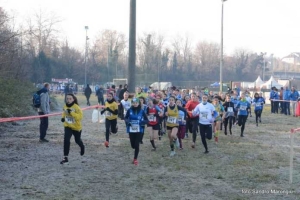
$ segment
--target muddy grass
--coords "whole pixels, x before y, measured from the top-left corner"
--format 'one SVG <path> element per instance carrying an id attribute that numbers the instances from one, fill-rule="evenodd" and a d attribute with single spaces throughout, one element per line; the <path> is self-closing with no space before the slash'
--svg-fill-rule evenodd
<path id="1" fill-rule="evenodd" d="M 86 153 L 83 157 L 79 155 L 79 148 L 72 138 L 68 165 L 60 165 L 63 153 L 63 129 L 59 116 L 49 118 L 49 129 L 47 135 L 50 143 L 38 143 L 38 134 L 39 120 L 26 121 L 18 125 L 5 124 L 0 127 L 0 169 L 0 199 L 300 199 L 300 133 L 295 135 L 295 151 L 293 184 L 289 184 L 289 129 L 300 126 L 300 119 L 282 115 L 271 115 L 267 107 L 263 114 L 263 122 L 256 128 L 253 117 L 248 119 L 244 138 L 239 137 L 240 131 L 239 127 L 234 127 L 232 137 L 221 134 L 218 146 L 212 141 L 208 142 L 210 153 L 207 155 L 203 154 L 204 149 L 198 136 L 195 150 L 190 148 L 191 138 L 183 140 L 184 150 L 178 151 L 174 158 L 169 158 L 169 149 L 167 137 L 158 142 L 158 148 L 156 152 L 152 152 L 147 133 L 145 134 L 144 143 L 140 148 L 139 161 L 139 166 L 132 165 L 133 151 L 129 145 L 129 141 L 122 121 L 118 121 L 119 127 L 119 135 L 112 135 L 109 149 L 104 148 L 104 124 L 91 124 L 91 110 L 84 112 L 82 139 L 86 146 Z M 79 97 L 80 103 L 84 105 L 84 97 Z M 93 96 L 92 103 L 97 102 Z M 57 99 L 62 102 L 60 95 Z"/>

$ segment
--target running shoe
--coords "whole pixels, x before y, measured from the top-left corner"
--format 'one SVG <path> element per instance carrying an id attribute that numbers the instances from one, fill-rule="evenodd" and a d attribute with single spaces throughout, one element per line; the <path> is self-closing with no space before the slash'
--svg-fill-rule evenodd
<path id="1" fill-rule="evenodd" d="M 171 151 L 170 156 L 172 157 L 176 154 L 175 151 Z"/>
<path id="2" fill-rule="evenodd" d="M 156 151 L 156 148 L 152 148 L 151 151 Z"/>
<path id="3" fill-rule="evenodd" d="M 107 141 L 106 140 L 104 144 L 108 149 L 109 145 L 109 142 Z"/>
<path id="4" fill-rule="evenodd" d="M 258 127 L 258 123 L 256 123 L 257 128 Z"/>
<path id="5" fill-rule="evenodd" d="M 208 154 L 209 152 L 207 149 L 204 153 L 204 154 Z"/>
<path id="6" fill-rule="evenodd" d="M 68 164 L 68 157 L 64 157 L 64 159 L 59 163 L 62 164 Z"/>
<path id="7" fill-rule="evenodd" d="M 135 159 L 134 158 L 133 163 L 136 167 L 138 165 L 138 161 L 139 160 Z"/>
<path id="8" fill-rule="evenodd" d="M 195 148 L 195 143 L 194 143 L 190 146 L 193 148 Z"/>
<path id="9" fill-rule="evenodd" d="M 83 145 L 80 152 L 80 155 L 83 156 L 85 152 L 85 146 Z"/>
<path id="10" fill-rule="evenodd" d="M 188 133 L 186 133 L 185 136 L 186 140 L 188 137 Z"/>
<path id="11" fill-rule="evenodd" d="M 159 140 L 161 140 L 161 136 L 159 136 Z"/>

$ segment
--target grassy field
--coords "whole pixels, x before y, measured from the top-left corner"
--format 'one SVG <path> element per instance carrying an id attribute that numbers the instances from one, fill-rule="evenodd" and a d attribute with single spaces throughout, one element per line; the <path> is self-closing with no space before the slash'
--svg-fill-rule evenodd
<path id="1" fill-rule="evenodd" d="M 204 150 L 198 135 L 195 149 L 190 148 L 192 138 L 184 139 L 183 144 L 184 149 L 176 154 L 173 158 L 169 157 L 170 151 L 167 136 L 157 143 L 158 148 L 156 152 L 152 152 L 147 133 L 145 133 L 144 142 L 140 147 L 139 166 L 132 165 L 133 151 L 130 147 L 128 136 L 125 132 L 124 121 L 118 120 L 119 134 L 111 136 L 109 150 L 104 147 L 104 124 L 91 123 L 92 110 L 84 111 L 82 139 L 86 146 L 86 153 L 83 157 L 79 155 L 79 148 L 72 138 L 69 158 L 70 164 L 62 167 L 59 163 L 63 155 L 63 129 L 59 116 L 49 118 L 49 129 L 47 135 L 50 143 L 38 143 L 38 135 L 39 120 L 25 121 L 25 125 L 19 126 L 6 125 L 0 129 L 1 146 L 0 163 L 1 170 L 0 181 L 0 193 L 1 199 L 237 199 L 300 199 L 300 133 L 295 134 L 294 183 L 289 185 L 289 159 L 290 145 L 289 130 L 300 126 L 300 119 L 279 114 L 271 114 L 268 105 L 263 112 L 262 123 L 256 128 L 253 116 L 247 119 L 244 139 L 240 137 L 240 127 L 234 126 L 232 136 L 226 136 L 222 133 L 217 144 L 208 140 L 209 154 L 203 154 Z M 78 96 L 81 107 L 85 107 L 86 102 L 84 96 Z M 63 96 L 56 96 L 57 100 L 62 106 Z M 92 105 L 96 105 L 96 97 L 92 96 L 91 101 Z"/>

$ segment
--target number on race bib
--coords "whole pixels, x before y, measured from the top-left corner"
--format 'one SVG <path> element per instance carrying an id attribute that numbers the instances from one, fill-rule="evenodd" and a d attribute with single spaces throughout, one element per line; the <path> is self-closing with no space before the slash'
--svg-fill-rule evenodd
<path id="1" fill-rule="evenodd" d="M 227 112 L 232 113 L 233 111 L 233 107 L 228 107 L 227 110 Z"/>
<path id="2" fill-rule="evenodd" d="M 172 124 L 176 124 L 177 120 L 177 118 L 175 117 L 170 117 L 170 115 L 167 119 L 167 122 Z"/>
<path id="3" fill-rule="evenodd" d="M 202 113 L 200 113 L 200 117 L 203 118 L 207 119 L 208 113 L 204 112 Z"/>
<path id="4" fill-rule="evenodd" d="M 112 116 L 112 113 L 108 111 L 106 111 L 105 114 L 105 116 L 109 117 Z"/>
<path id="5" fill-rule="evenodd" d="M 74 118 L 72 117 L 67 117 L 66 115 L 65 120 L 68 124 L 73 124 L 74 122 Z"/>
<path id="6" fill-rule="evenodd" d="M 140 126 L 135 124 L 133 125 L 131 125 L 130 128 L 130 132 L 133 133 L 140 132 Z"/>
<path id="7" fill-rule="evenodd" d="M 149 115 L 148 118 L 149 122 L 155 122 L 156 121 L 156 117 L 153 115 Z"/>
<path id="8" fill-rule="evenodd" d="M 240 106 L 240 110 L 246 110 L 247 106 L 242 106 L 244 105 Z"/>

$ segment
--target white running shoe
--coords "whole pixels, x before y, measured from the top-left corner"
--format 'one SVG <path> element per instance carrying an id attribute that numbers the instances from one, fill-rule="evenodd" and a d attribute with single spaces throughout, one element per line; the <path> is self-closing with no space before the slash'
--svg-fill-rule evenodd
<path id="1" fill-rule="evenodd" d="M 175 151 L 171 151 L 170 156 L 171 157 L 172 157 L 176 154 Z"/>

